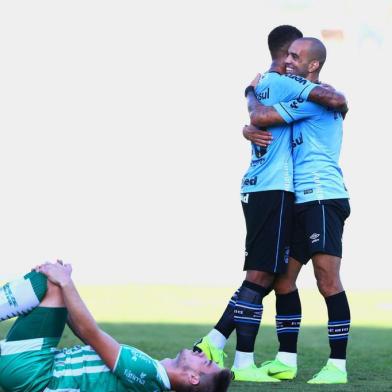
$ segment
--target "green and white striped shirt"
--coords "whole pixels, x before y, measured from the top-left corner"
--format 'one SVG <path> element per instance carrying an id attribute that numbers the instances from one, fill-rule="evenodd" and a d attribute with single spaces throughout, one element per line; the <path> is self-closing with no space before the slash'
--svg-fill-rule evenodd
<path id="1" fill-rule="evenodd" d="M 23 341 L 3 342 L 1 346 L 2 352 L 0 358 L 0 383 L 6 391 L 42 391 L 42 384 L 45 392 L 83 392 L 87 391 L 100 392 L 158 392 L 170 390 L 170 383 L 166 371 L 160 363 L 138 349 L 122 344 L 113 372 L 109 369 L 95 351 L 89 346 L 76 346 L 72 348 L 59 350 L 53 348 L 49 349 L 50 344 L 50 338 L 43 339 L 31 339 Z M 48 355 L 51 351 L 51 358 L 52 370 L 48 372 Z M 38 371 L 40 362 L 42 365 L 42 372 Z M 34 374 L 28 371 L 35 367 Z M 37 346 L 35 345 L 41 345 L 41 349 Z"/>

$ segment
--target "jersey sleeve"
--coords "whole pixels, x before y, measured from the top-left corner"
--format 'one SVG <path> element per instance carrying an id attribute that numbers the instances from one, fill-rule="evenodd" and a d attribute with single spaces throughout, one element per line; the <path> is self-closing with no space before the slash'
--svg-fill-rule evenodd
<path id="1" fill-rule="evenodd" d="M 303 99 L 297 99 L 289 102 L 281 102 L 272 106 L 275 108 L 275 109 L 285 121 L 287 123 L 289 123 L 307 118 L 314 116 L 319 112 L 319 106 L 313 103 L 306 101 Z"/>
<path id="2" fill-rule="evenodd" d="M 299 98 L 305 101 L 307 100 L 310 92 L 318 85 L 309 81 L 304 78 L 294 75 L 282 75 L 279 79 L 279 88 L 283 89 L 287 98 L 285 101 L 288 101 Z"/>
<path id="3" fill-rule="evenodd" d="M 142 390 L 164 390 L 153 359 L 141 351 L 132 347 L 122 346 L 121 347 L 113 372 L 125 387 L 139 388 Z"/>

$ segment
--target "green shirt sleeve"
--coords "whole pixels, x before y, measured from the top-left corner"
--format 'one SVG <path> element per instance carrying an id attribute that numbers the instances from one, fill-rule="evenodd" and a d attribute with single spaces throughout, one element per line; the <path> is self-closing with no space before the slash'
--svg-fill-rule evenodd
<path id="1" fill-rule="evenodd" d="M 166 390 L 162 379 L 158 371 L 157 365 L 155 360 L 143 352 L 133 347 L 127 346 L 121 346 L 118 358 L 114 368 L 113 372 L 121 382 L 127 390 L 134 391 L 158 392 Z"/>

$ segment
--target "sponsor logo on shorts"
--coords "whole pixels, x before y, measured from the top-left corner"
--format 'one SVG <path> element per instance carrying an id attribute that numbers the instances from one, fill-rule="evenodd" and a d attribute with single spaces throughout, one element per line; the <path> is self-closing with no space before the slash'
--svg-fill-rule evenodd
<path id="1" fill-rule="evenodd" d="M 284 263 L 287 264 L 288 264 L 289 256 L 290 247 L 285 247 L 284 252 Z"/>
<path id="2" fill-rule="evenodd" d="M 319 241 L 320 240 L 319 236 L 320 238 L 320 234 L 316 233 L 314 233 L 308 238 L 313 241 L 311 242 L 314 243 L 315 243 Z"/>
<path id="3" fill-rule="evenodd" d="M 249 199 L 249 193 L 244 193 L 246 194 L 241 194 L 241 201 L 244 203 L 248 203 Z"/>
<path id="4" fill-rule="evenodd" d="M 313 189 L 307 189 L 303 191 L 304 194 L 307 195 L 305 194 L 309 194 L 313 193 Z"/>

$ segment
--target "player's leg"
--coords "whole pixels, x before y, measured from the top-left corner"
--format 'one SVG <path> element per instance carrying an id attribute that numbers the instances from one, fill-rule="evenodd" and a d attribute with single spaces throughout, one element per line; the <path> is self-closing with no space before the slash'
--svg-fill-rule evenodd
<path id="1" fill-rule="evenodd" d="M 282 274 L 276 278 L 274 285 L 276 300 L 276 330 L 279 343 L 279 350 L 274 360 L 266 362 L 262 364 L 262 369 L 275 378 L 282 380 L 292 379 L 296 377 L 297 371 L 297 347 L 298 337 L 302 315 L 301 303 L 296 283 L 297 278 L 302 266 L 308 262 L 310 256 L 303 225 L 304 216 L 302 208 L 295 204 L 294 209 L 294 221 L 292 227 L 290 247 L 290 257 L 286 273 Z"/>
<path id="2" fill-rule="evenodd" d="M 210 359 L 217 363 L 222 368 L 224 368 L 224 359 L 227 355 L 223 351 L 229 337 L 235 328 L 234 317 L 234 312 L 235 306 L 238 296 L 239 290 L 237 290 L 230 299 L 219 321 L 209 333 L 194 344 L 193 351 L 203 351 L 209 360 Z"/>
<path id="3" fill-rule="evenodd" d="M 264 362 L 261 367 L 265 371 L 271 376 L 280 380 L 286 380 L 295 379 L 297 372 L 297 347 L 298 337 L 302 315 L 301 303 L 296 285 L 296 281 L 303 264 L 291 257 L 290 257 L 286 273 L 279 276 L 274 283 L 274 287 L 276 298 L 276 331 L 279 343 L 279 350 L 274 360 Z"/>
<path id="4" fill-rule="evenodd" d="M 244 381 L 273 382 L 272 378 L 255 366 L 254 361 L 254 351 L 255 343 L 263 313 L 263 298 L 269 293 L 276 275 L 280 274 L 286 271 L 293 210 L 293 196 L 290 192 L 276 191 L 260 192 L 250 193 L 248 197 L 241 199 L 247 228 L 245 261 L 244 268 L 247 272 L 245 280 L 239 292 L 235 310 L 235 320 L 237 340 L 235 359 L 233 368 L 235 379 Z"/>
<path id="5" fill-rule="evenodd" d="M 29 314 L 20 316 L 15 322 L 7 335 L 5 340 L 1 342 L 0 371 L 0 385 L 6 390 L 43 390 L 51 379 L 55 349 L 63 332 L 67 317 L 67 312 L 65 308 L 60 289 L 56 286 L 48 282 L 47 287 L 47 292 L 40 306 L 35 308 Z"/>
<path id="6" fill-rule="evenodd" d="M 27 313 L 38 305 L 43 298 L 46 292 L 47 280 L 43 274 L 32 271 L 21 278 L 10 282 L 1 287 L 0 288 L 0 321 L 4 320 Z"/>
<path id="7" fill-rule="evenodd" d="M 349 304 L 340 277 L 340 270 L 342 251 L 342 238 L 345 219 L 349 216 L 350 210 L 349 205 L 347 200 L 330 200 L 319 206 L 322 211 L 322 218 L 324 230 L 320 232 L 320 241 L 315 244 L 314 253 L 312 258 L 314 267 L 314 271 L 319 290 L 325 299 L 328 312 L 328 334 L 331 351 L 327 365 L 308 383 L 315 383 L 319 384 L 328 383 L 347 383 L 346 360 L 346 352 L 351 320 Z"/>
<path id="8" fill-rule="evenodd" d="M 341 261 L 339 257 L 323 254 L 315 254 L 313 260 L 314 270 L 319 290 L 325 300 L 328 312 L 328 334 L 330 349 L 330 356 L 326 366 L 312 379 L 308 382 L 317 384 L 332 383 L 347 383 L 346 358 L 346 353 L 351 319 L 349 306 L 346 294 L 342 285 L 339 274 Z"/>

